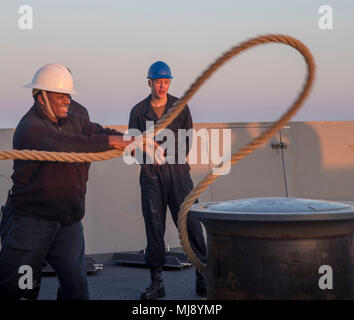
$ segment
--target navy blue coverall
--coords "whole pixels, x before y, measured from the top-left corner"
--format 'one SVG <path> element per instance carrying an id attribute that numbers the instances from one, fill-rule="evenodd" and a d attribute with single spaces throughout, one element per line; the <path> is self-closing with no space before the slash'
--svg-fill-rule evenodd
<path id="1" fill-rule="evenodd" d="M 145 262 L 148 267 L 157 267 L 162 266 L 166 263 L 165 254 L 165 245 L 164 241 L 166 214 L 167 206 L 169 207 L 174 223 L 177 228 L 178 215 L 180 207 L 185 198 L 193 188 L 193 183 L 190 174 L 190 168 L 188 164 L 178 164 L 178 157 L 176 152 L 176 164 L 171 164 L 167 163 L 162 165 L 146 164 L 141 164 L 140 178 L 142 209 L 145 225 L 147 240 L 147 245 L 145 255 Z M 155 125 L 159 119 L 150 104 L 151 99 L 151 95 L 132 108 L 129 121 L 129 129 L 138 129 L 142 132 L 146 131 L 146 121 L 153 121 Z M 194 218 L 188 216 L 187 223 L 187 228 L 192 248 L 202 262 L 206 262 L 206 247 L 201 225 L 200 221 Z M 188 105 L 183 110 L 167 128 L 173 131 L 175 136 L 176 150 L 178 149 L 178 129 L 191 129 L 193 126 L 192 119 Z M 179 98 L 167 94 L 167 103 L 165 109 L 165 114 Z M 186 152 L 188 153 L 191 143 L 187 140 Z"/>

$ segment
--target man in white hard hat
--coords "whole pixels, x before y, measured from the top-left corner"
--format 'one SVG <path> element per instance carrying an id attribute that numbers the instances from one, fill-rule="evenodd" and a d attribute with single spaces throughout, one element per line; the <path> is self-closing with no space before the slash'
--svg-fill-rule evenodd
<path id="1" fill-rule="evenodd" d="M 11 194 L 11 210 L 14 217 L 5 238 L 0 254 L 0 298 L 17 299 L 25 296 L 25 292 L 33 288 L 31 280 L 25 285 L 21 279 L 25 270 L 34 274 L 32 279 L 37 279 L 45 259 L 58 274 L 63 300 L 83 300 L 89 298 L 85 266 L 83 228 L 80 220 L 84 217 L 86 186 L 88 176 L 88 165 L 80 163 L 14 160 L 13 183 Z M 123 140 L 122 133 L 101 126 L 69 110 L 71 95 L 76 93 L 70 72 L 63 66 L 56 64 L 47 64 L 39 69 L 27 87 L 40 90 L 34 95 L 35 103 L 23 117 L 16 128 L 13 139 L 13 148 L 65 152 L 101 152 L 113 148 L 122 150 L 131 142 Z M 157 150 L 156 158 L 162 155 Z"/>
<path id="2" fill-rule="evenodd" d="M 2 245 L 6 236 L 9 230 L 13 220 L 14 214 L 13 210 L 11 210 L 12 202 L 11 203 L 12 194 L 11 196 L 11 189 L 8 193 L 8 197 L 4 206 L 1 207 L 0 232 L 0 237 Z M 69 114 L 72 113 L 76 114 L 81 117 L 83 117 L 86 121 L 90 121 L 88 110 L 83 106 L 75 100 L 71 99 L 69 110 Z M 38 278 L 33 278 L 33 289 L 24 292 L 24 298 L 31 300 L 37 300 L 40 289 L 41 278 L 41 274 L 38 274 Z M 36 100 L 38 95 L 40 94 L 40 90 L 36 89 L 32 89 L 32 97 Z M 85 163 L 82 163 L 83 170 L 89 170 L 90 166 L 89 162 Z M 61 292 L 59 287 L 57 294 L 57 300 L 61 300 Z M 84 184 L 86 183 L 85 179 L 82 175 L 83 181 L 80 183 Z M 43 265 L 44 268 L 47 263 Z"/>

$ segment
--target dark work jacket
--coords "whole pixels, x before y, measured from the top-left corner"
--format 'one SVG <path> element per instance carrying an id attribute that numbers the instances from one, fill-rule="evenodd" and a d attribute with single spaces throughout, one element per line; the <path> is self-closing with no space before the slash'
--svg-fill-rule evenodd
<path id="1" fill-rule="evenodd" d="M 150 95 L 133 107 L 130 113 L 129 124 L 129 129 L 139 129 L 142 133 L 146 131 L 146 121 L 154 121 L 154 126 L 158 121 L 159 119 L 152 107 L 150 103 L 151 99 L 151 95 Z M 182 163 L 182 159 L 178 160 L 178 129 L 183 129 L 188 130 L 193 128 L 193 124 L 191 114 L 187 104 L 182 111 L 172 122 L 167 128 L 173 131 L 175 138 L 175 163 Z M 166 114 L 175 102 L 179 99 L 167 93 L 167 103 L 165 109 L 164 114 Z M 188 155 L 190 148 L 193 142 L 187 137 L 185 141 L 181 143 L 186 143 L 186 155 Z M 146 166 L 151 166 L 144 161 L 144 164 L 142 164 L 142 169 L 146 168 Z M 164 140 L 157 143 L 161 144 L 166 141 L 166 137 Z M 165 156 L 168 157 L 169 156 L 166 152 Z"/>
<path id="2" fill-rule="evenodd" d="M 45 219 L 58 221 L 64 224 L 71 224 L 81 220 L 84 216 L 86 187 L 89 165 L 85 163 L 74 163 L 14 160 L 14 171 L 12 176 L 13 184 L 11 195 L 12 206 L 15 213 Z M 44 113 L 41 106 L 36 102 L 20 121 L 14 133 L 13 144 L 13 149 L 28 149 L 61 152 L 100 152 L 109 150 L 108 135 L 123 135 L 119 131 L 104 128 L 98 124 L 89 121 L 87 110 L 76 102 L 72 100 L 69 110 L 68 117 L 60 120 L 56 123 L 52 122 Z"/>

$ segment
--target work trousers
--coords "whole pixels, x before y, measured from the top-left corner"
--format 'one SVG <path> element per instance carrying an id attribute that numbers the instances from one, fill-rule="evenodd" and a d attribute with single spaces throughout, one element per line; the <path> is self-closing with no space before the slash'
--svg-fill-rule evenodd
<path id="1" fill-rule="evenodd" d="M 152 267 L 162 266 L 166 263 L 164 238 L 167 206 L 169 207 L 174 223 L 177 228 L 178 216 L 181 204 L 193 188 L 193 183 L 190 174 L 188 164 L 165 164 L 160 166 L 156 165 L 143 165 L 141 171 L 140 178 L 142 209 L 144 218 L 147 241 L 147 245 L 145 255 L 145 262 L 147 266 Z M 206 262 L 206 247 L 201 224 L 199 220 L 188 215 L 187 222 L 187 229 L 191 246 L 198 257 L 202 262 Z"/>
<path id="2" fill-rule="evenodd" d="M 31 289 L 21 287 L 21 277 L 25 276 L 22 266 L 29 266 L 33 274 L 32 280 L 40 279 L 40 274 L 44 261 L 48 262 L 56 272 L 59 279 L 62 295 L 64 300 L 84 300 L 89 299 L 84 251 L 85 252 L 84 240 L 82 223 L 78 222 L 70 225 L 63 225 L 59 222 L 46 220 L 15 214 L 13 216 L 11 225 L 4 239 L 2 239 L 2 246 L 0 254 L 0 298 L 11 299 L 19 299 L 25 296 L 30 296 L 29 292 L 25 292 Z M 37 287 L 34 282 L 33 288 Z"/>

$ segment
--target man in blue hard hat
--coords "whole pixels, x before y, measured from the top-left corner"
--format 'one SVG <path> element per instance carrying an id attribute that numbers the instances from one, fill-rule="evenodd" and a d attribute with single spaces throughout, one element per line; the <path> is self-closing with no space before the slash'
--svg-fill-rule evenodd
<path id="1" fill-rule="evenodd" d="M 142 300 L 149 300 L 165 296 L 165 289 L 161 275 L 162 267 L 166 262 L 164 237 L 167 205 L 169 208 L 175 225 L 177 226 L 178 214 L 183 201 L 193 188 L 193 184 L 190 174 L 190 168 L 184 158 L 179 165 L 178 153 L 174 153 L 175 164 L 167 163 L 160 165 L 141 163 L 140 180 L 142 208 L 145 225 L 147 244 L 145 255 L 146 266 L 150 267 L 151 279 L 151 284 L 141 296 Z M 172 106 L 178 99 L 168 93 L 172 77 L 170 67 L 160 60 L 151 65 L 148 71 L 148 84 L 151 89 L 151 94 L 132 108 L 129 121 L 129 129 L 137 129 L 142 132 L 146 131 L 147 121 L 151 121 L 155 124 Z M 200 221 L 189 216 L 187 222 L 189 238 L 193 249 L 202 262 L 206 262 L 206 246 Z M 186 105 L 183 110 L 167 128 L 173 131 L 175 138 L 176 150 L 178 143 L 178 129 L 190 130 L 193 126 L 191 114 L 189 109 Z M 196 271 L 196 293 L 201 296 L 206 296 L 206 282 L 204 276 Z M 186 154 L 188 154 L 191 144 L 187 136 L 186 145 Z M 166 158 L 170 157 L 167 153 Z"/>

